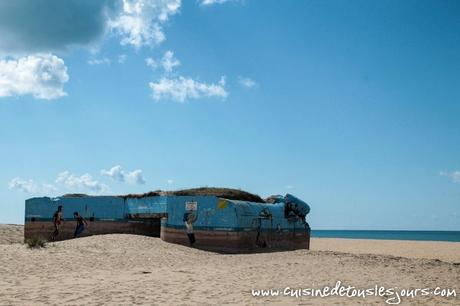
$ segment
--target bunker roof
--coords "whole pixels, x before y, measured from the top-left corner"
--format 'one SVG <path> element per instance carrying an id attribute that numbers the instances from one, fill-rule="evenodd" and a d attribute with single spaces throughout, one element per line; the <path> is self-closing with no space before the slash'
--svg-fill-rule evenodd
<path id="1" fill-rule="evenodd" d="M 146 193 L 142 194 L 132 194 L 122 195 L 119 197 L 128 198 L 141 198 L 153 196 L 214 196 L 231 200 L 239 200 L 253 202 L 258 202 L 262 203 L 266 202 L 259 196 L 239 189 L 226 188 L 218 187 L 201 187 L 199 188 L 195 188 L 178 190 L 174 191 L 163 191 L 159 190 Z"/>

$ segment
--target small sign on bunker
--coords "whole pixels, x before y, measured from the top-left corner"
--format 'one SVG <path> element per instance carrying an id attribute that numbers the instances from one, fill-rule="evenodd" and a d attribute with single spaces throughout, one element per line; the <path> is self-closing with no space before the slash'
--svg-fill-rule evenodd
<path id="1" fill-rule="evenodd" d="M 195 201 L 188 201 L 186 202 L 185 203 L 185 210 L 188 211 L 196 211 L 197 209 L 197 205 L 199 204 Z"/>

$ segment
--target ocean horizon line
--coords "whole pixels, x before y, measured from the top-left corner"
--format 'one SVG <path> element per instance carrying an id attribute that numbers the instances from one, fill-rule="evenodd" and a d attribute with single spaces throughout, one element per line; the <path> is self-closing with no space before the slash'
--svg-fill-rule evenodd
<path id="1" fill-rule="evenodd" d="M 460 231 L 438 230 L 311 230 L 311 237 L 316 238 L 335 238 L 358 239 L 394 240 L 423 241 L 437 241 L 456 242 L 460 242 Z"/>

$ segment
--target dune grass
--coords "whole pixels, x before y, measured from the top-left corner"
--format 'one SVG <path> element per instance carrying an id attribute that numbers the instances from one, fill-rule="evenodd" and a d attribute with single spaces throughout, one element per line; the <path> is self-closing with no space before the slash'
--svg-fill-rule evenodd
<path id="1" fill-rule="evenodd" d="M 217 187 L 202 187 L 198 188 L 195 188 L 178 190 L 174 191 L 165 191 L 157 190 L 142 194 L 131 194 L 120 196 L 126 198 L 140 198 L 152 196 L 166 195 L 183 196 L 214 196 L 231 200 L 238 200 L 263 203 L 265 202 L 260 196 L 238 189 L 227 188 Z"/>
<path id="2" fill-rule="evenodd" d="M 47 244 L 47 240 L 40 236 L 35 236 L 31 238 L 25 240 L 25 244 L 27 244 L 29 248 L 34 249 L 45 248 Z"/>

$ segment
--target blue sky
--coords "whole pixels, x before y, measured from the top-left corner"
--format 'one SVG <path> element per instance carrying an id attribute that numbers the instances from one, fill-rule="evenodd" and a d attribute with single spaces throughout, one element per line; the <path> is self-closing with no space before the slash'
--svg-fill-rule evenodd
<path id="1" fill-rule="evenodd" d="M 0 223 L 23 223 L 24 199 L 34 196 L 81 192 L 92 194 L 115 194 L 200 186 L 222 186 L 240 188 L 262 195 L 293 193 L 311 204 L 310 225 L 315 229 L 377 229 L 460 230 L 460 3 L 456 1 L 215 1 L 143 0 L 69 1 L 0 1 L 0 194 Z"/>

